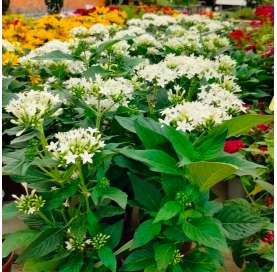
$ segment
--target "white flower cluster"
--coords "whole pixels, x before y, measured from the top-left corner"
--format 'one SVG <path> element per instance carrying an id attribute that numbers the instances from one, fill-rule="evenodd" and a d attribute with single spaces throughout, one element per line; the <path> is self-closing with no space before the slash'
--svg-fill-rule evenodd
<path id="1" fill-rule="evenodd" d="M 107 80 L 103 80 L 100 76 L 97 75 L 95 81 L 85 79 L 81 78 L 72 78 L 64 83 L 66 88 L 70 90 L 73 94 L 83 99 L 86 103 L 103 111 L 113 111 L 117 109 L 121 105 L 127 106 L 130 100 L 132 99 L 134 90 L 132 83 L 128 80 L 121 77 L 113 78 Z"/>
<path id="2" fill-rule="evenodd" d="M 66 54 L 70 54 L 71 52 L 70 47 L 73 45 L 69 42 L 65 42 L 57 40 L 52 40 L 37 48 L 29 52 L 27 55 L 20 58 L 20 63 L 24 66 L 29 66 L 29 65 L 37 67 L 37 66 L 44 67 L 49 67 L 53 65 L 58 66 L 58 65 L 63 66 L 64 66 L 67 71 L 72 74 L 80 74 L 86 70 L 86 68 L 83 62 L 79 60 L 65 59 L 61 60 L 47 59 L 37 59 L 47 54 L 55 51 L 59 51 Z"/>
<path id="3" fill-rule="evenodd" d="M 12 195 L 13 198 L 15 198 L 15 201 L 17 209 L 25 214 L 30 215 L 34 214 L 40 211 L 40 210 L 45 204 L 45 200 L 42 199 L 42 197 L 37 195 L 35 189 L 32 190 L 31 193 L 28 192 L 27 183 L 22 183 L 23 188 L 24 187 L 26 194 L 19 197 L 15 196 L 17 195 Z"/>
<path id="4" fill-rule="evenodd" d="M 211 79 L 215 79 L 219 80 L 224 76 L 223 72 L 225 73 L 230 72 L 233 67 L 233 63 L 225 61 L 225 59 L 217 58 L 219 59 L 215 61 L 207 59 L 201 56 L 200 57 L 190 56 L 177 56 L 170 54 L 165 58 L 165 60 L 157 64 L 151 64 L 143 66 L 137 73 L 138 77 L 144 80 L 152 83 L 162 87 L 175 80 L 178 78 L 185 77 L 189 79 L 196 77 L 201 80 L 202 79 L 208 80 Z M 222 69 L 223 63 L 224 59 L 224 69 Z"/>
<path id="5" fill-rule="evenodd" d="M 228 91 L 224 89 L 218 84 L 215 83 L 207 86 L 202 86 L 201 92 L 198 96 L 199 101 L 208 105 L 216 107 L 229 114 L 235 114 L 240 112 L 244 112 L 247 110 L 246 109 L 243 105 L 243 101 L 238 98 L 235 94 Z"/>
<path id="6" fill-rule="evenodd" d="M 104 141 L 101 140 L 101 135 L 97 129 L 90 128 L 84 129 L 85 128 L 73 129 L 67 132 L 60 132 L 55 134 L 56 142 L 52 141 L 46 148 L 51 152 L 53 157 L 59 161 L 61 165 L 65 165 L 74 164 L 78 161 L 84 164 L 93 162 L 92 157 L 98 152 L 105 146 Z"/>
<path id="7" fill-rule="evenodd" d="M 5 110 L 10 113 L 15 117 L 11 122 L 15 124 L 20 125 L 27 127 L 31 126 L 34 127 L 38 127 L 43 121 L 46 116 L 55 116 L 61 114 L 62 108 L 57 110 L 57 106 L 63 103 L 58 95 L 54 95 L 45 89 L 43 90 L 34 90 L 18 93 L 15 98 L 11 99 L 9 103 L 6 107 Z"/>
<path id="8" fill-rule="evenodd" d="M 58 40 L 51 40 L 43 45 L 29 52 L 27 55 L 20 58 L 20 62 L 23 66 L 24 65 L 30 62 L 35 61 L 34 58 L 42 56 L 48 53 L 50 53 L 54 51 L 60 51 L 64 53 L 69 54 L 70 52 L 69 47 L 69 43 Z"/>
<path id="9" fill-rule="evenodd" d="M 231 27 L 231 24 L 228 22 L 223 22 L 211 19 L 208 18 L 208 17 L 195 14 L 196 15 L 185 16 L 187 15 L 179 15 L 175 17 L 176 21 L 183 25 L 189 26 L 198 30 L 199 31 L 203 31 L 201 32 L 208 31 L 206 32 L 222 30 Z"/>
<path id="10" fill-rule="evenodd" d="M 68 239 L 69 240 L 65 241 L 65 248 L 69 251 L 83 251 L 87 246 L 91 245 L 91 240 L 89 239 L 85 239 L 85 237 L 75 237 L 75 236 L 72 232 L 70 228 L 67 231 Z"/>
<path id="11" fill-rule="evenodd" d="M 202 130 L 211 126 L 215 124 L 218 124 L 225 120 L 227 120 L 232 117 L 220 109 L 200 102 L 198 100 L 194 102 L 184 102 L 173 107 L 164 109 L 161 114 L 163 118 L 159 120 L 163 124 L 176 127 L 177 129 L 185 132 L 187 131 L 189 132 L 196 129 L 198 130 Z"/>

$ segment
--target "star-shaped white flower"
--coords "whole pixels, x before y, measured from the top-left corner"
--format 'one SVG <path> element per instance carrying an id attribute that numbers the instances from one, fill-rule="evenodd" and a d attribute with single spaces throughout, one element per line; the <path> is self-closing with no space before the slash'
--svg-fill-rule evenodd
<path id="1" fill-rule="evenodd" d="M 92 160 L 93 154 L 90 154 L 86 151 L 85 150 L 83 154 L 80 154 L 81 159 L 82 157 L 83 164 L 88 163 L 86 162 L 91 163 L 92 163 Z"/>
<path id="2" fill-rule="evenodd" d="M 76 158 L 79 156 L 71 153 L 70 153 L 63 158 L 65 159 L 67 164 L 71 164 L 70 163 L 74 164 L 76 160 Z"/>

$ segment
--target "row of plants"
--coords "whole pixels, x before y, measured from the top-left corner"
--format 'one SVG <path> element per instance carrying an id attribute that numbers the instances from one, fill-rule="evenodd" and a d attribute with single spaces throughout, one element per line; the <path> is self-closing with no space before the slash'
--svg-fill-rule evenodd
<path id="1" fill-rule="evenodd" d="M 4 62 L 3 73 L 3 146 L 3 173 L 25 188 L 26 194 L 14 195 L 15 201 L 3 207 L 3 220 L 19 216 L 29 228 L 5 235 L 3 246 L 4 258 L 18 248 L 24 249 L 16 261 L 23 264 L 23 272 L 60 271 L 173 271 L 220 271 L 224 265 L 224 253 L 231 249 L 237 264 L 246 271 L 273 271 L 273 191 L 272 187 L 273 157 L 272 112 L 269 108 L 272 92 L 271 78 L 259 77 L 265 58 L 255 64 L 254 58 L 261 58 L 256 52 L 247 52 L 233 44 L 229 34 L 234 28 L 233 23 L 213 20 L 199 16 L 145 14 L 142 18 L 129 19 L 124 26 L 99 24 L 88 27 L 81 25 L 72 29 L 73 39 L 67 41 L 59 40 L 50 41 L 22 56 L 14 66 L 10 61 Z M 217 183 L 239 179 L 247 196 L 220 202 L 213 189 Z M 11 53 L 15 48 L 4 42 L 4 51 Z"/>

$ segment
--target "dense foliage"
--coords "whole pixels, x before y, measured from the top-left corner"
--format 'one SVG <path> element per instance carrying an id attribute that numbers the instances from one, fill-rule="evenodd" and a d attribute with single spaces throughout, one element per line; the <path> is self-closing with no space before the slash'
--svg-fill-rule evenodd
<path id="1" fill-rule="evenodd" d="M 5 236 L 3 247 L 4 257 L 17 248 L 25 249 L 16 261 L 24 263 L 23 271 L 92 271 L 130 271 L 208 271 L 219 271 L 223 266 L 223 255 L 229 248 L 233 249 L 236 262 L 247 271 L 269 271 L 273 265 L 272 210 L 273 133 L 271 128 L 273 119 L 272 111 L 268 108 L 272 93 L 271 75 L 268 70 L 258 71 L 265 63 L 259 54 L 244 51 L 236 47 L 228 34 L 235 29 L 233 23 L 213 20 L 197 15 L 190 16 L 180 15 L 173 16 L 146 14 L 140 19 L 130 19 L 125 26 L 97 24 L 88 27 L 81 25 L 70 30 L 73 38 L 67 41 L 53 40 L 21 56 L 16 63 L 9 61 L 3 63 L 3 110 L 4 136 L 3 173 L 24 186 L 26 194 L 14 197 L 15 201 L 4 206 L 4 220 L 17 215 L 23 219 L 28 228 Z M 238 198 L 220 202 L 212 189 L 219 182 L 226 182 L 238 178 L 247 193 L 245 198 Z M 4 52 L 10 54 L 19 49 L 4 40 Z"/>

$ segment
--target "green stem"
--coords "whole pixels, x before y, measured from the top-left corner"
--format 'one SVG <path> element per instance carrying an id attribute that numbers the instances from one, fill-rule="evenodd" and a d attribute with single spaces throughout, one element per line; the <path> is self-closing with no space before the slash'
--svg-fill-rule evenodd
<path id="1" fill-rule="evenodd" d="M 47 224 L 52 225 L 54 224 L 40 211 L 39 210 L 38 214 Z"/>
<path id="2" fill-rule="evenodd" d="M 242 181 L 241 183 L 243 188 L 246 194 L 246 195 L 252 203 L 256 203 L 255 202 L 250 195 L 246 187 Z"/>
<path id="3" fill-rule="evenodd" d="M 85 181 L 82 170 L 81 162 L 79 160 L 78 165 L 78 166 L 80 177 L 81 189 L 83 194 L 85 198 L 87 212 L 88 211 L 90 210 L 89 203 L 88 194 L 88 190 L 86 186 Z"/>

